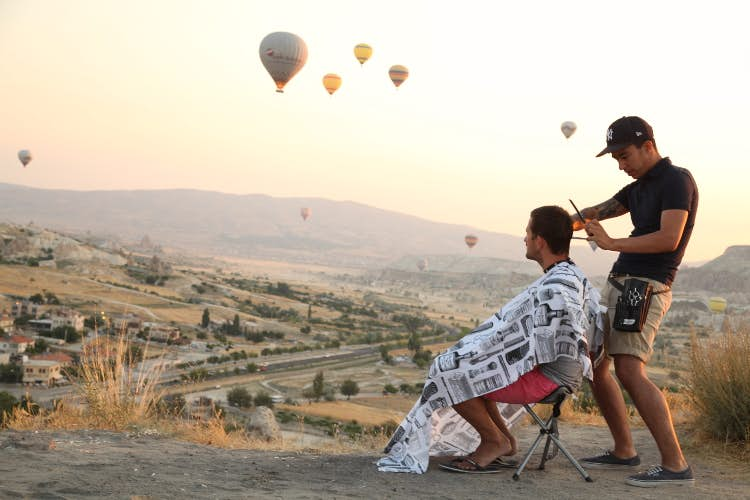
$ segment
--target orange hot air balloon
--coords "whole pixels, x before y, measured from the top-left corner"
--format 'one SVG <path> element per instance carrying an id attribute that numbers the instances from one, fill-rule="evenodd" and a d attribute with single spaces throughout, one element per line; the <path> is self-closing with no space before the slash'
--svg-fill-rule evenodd
<path id="1" fill-rule="evenodd" d="M 354 50 L 354 54 L 356 58 L 362 66 L 371 56 L 373 51 L 371 46 L 364 43 L 360 43 L 355 46 Z"/>
<path id="2" fill-rule="evenodd" d="M 465 236 L 465 242 L 469 249 L 473 248 L 477 243 L 478 242 L 478 238 L 477 236 L 472 234 L 469 234 Z"/>
<path id="3" fill-rule="evenodd" d="M 389 76 L 393 83 L 397 88 L 408 78 L 409 74 L 408 68 L 404 66 L 400 65 L 395 65 L 390 68 L 389 72 Z"/>
<path id="4" fill-rule="evenodd" d="M 305 222 L 311 215 L 312 211 L 311 209 L 307 207 L 304 207 L 300 209 L 300 214 Z"/>
<path id="5" fill-rule="evenodd" d="M 336 74 L 330 73 L 324 76 L 322 81 L 325 88 L 331 96 L 341 86 L 342 80 L 340 76 Z"/>

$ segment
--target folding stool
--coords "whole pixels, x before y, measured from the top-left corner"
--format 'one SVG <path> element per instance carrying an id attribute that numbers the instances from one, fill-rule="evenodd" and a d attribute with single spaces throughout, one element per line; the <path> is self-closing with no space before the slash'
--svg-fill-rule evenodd
<path id="1" fill-rule="evenodd" d="M 558 450 L 562 451 L 565 456 L 574 466 L 587 482 L 594 482 L 588 474 L 577 461 L 565 448 L 559 438 L 558 425 L 557 421 L 560 414 L 560 408 L 567 396 L 571 394 L 571 390 L 565 386 L 560 386 L 553 392 L 541 400 L 536 404 L 554 404 L 552 414 L 546 422 L 539 417 L 527 403 L 523 405 L 526 411 L 541 429 L 539 434 L 516 471 L 513 476 L 513 480 L 518 480 L 522 472 L 528 463 L 532 455 L 546 434 L 547 438 L 539 469 L 544 469 L 546 460 L 550 460 L 556 456 Z"/>

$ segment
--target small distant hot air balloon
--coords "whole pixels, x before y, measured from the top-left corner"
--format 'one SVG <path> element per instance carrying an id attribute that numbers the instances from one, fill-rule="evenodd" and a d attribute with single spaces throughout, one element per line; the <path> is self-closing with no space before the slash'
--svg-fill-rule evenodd
<path id="1" fill-rule="evenodd" d="M 278 92 L 283 93 L 283 88 L 290 80 L 306 63 L 308 52 L 305 42 L 297 35 L 286 32 L 275 32 L 266 36 L 261 42 L 259 52 L 262 63 L 276 84 Z"/>
<path id="2" fill-rule="evenodd" d="M 420 271 L 424 271 L 427 270 L 428 266 L 428 261 L 425 257 L 417 261 L 417 266 Z"/>
<path id="3" fill-rule="evenodd" d="M 335 74 L 329 73 L 324 76 L 322 81 L 325 88 L 331 96 L 341 85 L 342 81 L 340 76 Z"/>
<path id="4" fill-rule="evenodd" d="M 305 222 L 311 215 L 312 211 L 311 209 L 307 207 L 304 207 L 300 209 L 300 214 Z"/>
<path id="5" fill-rule="evenodd" d="M 354 48 L 354 54 L 356 58 L 362 66 L 371 56 L 373 51 L 371 46 L 364 43 L 359 43 Z"/>
<path id="6" fill-rule="evenodd" d="M 399 65 L 395 65 L 390 68 L 389 72 L 389 76 L 393 83 L 397 88 L 407 79 L 409 75 L 409 71 L 405 66 Z"/>
<path id="7" fill-rule="evenodd" d="M 565 137 L 569 138 L 573 135 L 577 128 L 577 126 L 574 122 L 570 121 L 566 121 L 561 124 L 561 130 Z"/>
<path id="8" fill-rule="evenodd" d="M 32 156 L 31 151 L 23 149 L 25 150 L 20 150 L 18 153 L 18 157 L 24 167 L 32 160 Z"/>
<path id="9" fill-rule="evenodd" d="M 727 302 L 725 298 L 719 297 L 711 297 L 709 300 L 709 308 L 712 312 L 719 313 L 723 313 L 727 306 Z"/>
<path id="10" fill-rule="evenodd" d="M 478 238 L 477 236 L 472 234 L 469 234 L 465 236 L 465 242 L 469 249 L 473 248 L 477 243 L 478 242 Z"/>

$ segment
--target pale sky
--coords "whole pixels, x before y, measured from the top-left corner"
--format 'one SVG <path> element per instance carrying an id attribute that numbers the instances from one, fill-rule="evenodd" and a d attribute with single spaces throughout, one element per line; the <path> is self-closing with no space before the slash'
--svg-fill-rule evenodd
<path id="1" fill-rule="evenodd" d="M 742 2 L 630 1 L 372 1 L 212 1 L 0 0 L 0 181 L 34 187 L 84 190 L 190 188 L 241 194 L 258 193 L 349 200 L 442 222 L 467 224 L 479 229 L 522 235 L 530 209 L 543 204 L 558 204 L 571 211 L 569 197 L 581 208 L 605 201 L 630 180 L 611 157 L 593 157 L 604 146 L 606 126 L 621 115 L 640 115 L 652 124 L 660 153 L 693 173 L 701 193 L 698 220 L 685 261 L 713 259 L 731 244 L 750 244 L 749 200 L 750 174 L 750 44 Z M 307 41 L 308 62 L 280 95 L 257 55 L 261 39 L 272 31 L 291 31 Z M 393 63 L 408 66 L 410 78 L 396 91 L 386 73 Z M 353 56 L 353 46 L 362 41 L 373 46 L 373 56 L 362 68 Z M 339 73 L 344 84 L 330 97 L 321 84 L 323 74 Z M 613 236 L 625 236 L 630 229 L 629 218 L 603 223 Z M 567 141 L 558 128 L 565 119 L 577 122 L 578 131 Z M 16 158 L 18 149 L 31 149 L 35 160 L 24 170 Z"/>

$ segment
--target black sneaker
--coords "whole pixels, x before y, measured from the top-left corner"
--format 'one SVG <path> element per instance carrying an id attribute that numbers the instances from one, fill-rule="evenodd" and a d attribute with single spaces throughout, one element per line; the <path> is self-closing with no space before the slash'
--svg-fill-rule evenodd
<path id="1" fill-rule="evenodd" d="M 690 465 L 685 470 L 678 472 L 672 472 L 664 469 L 659 464 L 646 471 L 626 478 L 626 483 L 633 486 L 644 487 L 655 487 L 665 485 L 681 485 L 694 486 L 694 478 Z"/>
<path id="2" fill-rule="evenodd" d="M 603 454 L 596 456 L 584 458 L 580 460 L 580 464 L 585 467 L 595 469 L 621 469 L 629 467 L 635 467 L 641 464 L 640 458 L 638 455 L 625 459 L 617 457 L 609 451 L 605 451 Z"/>

